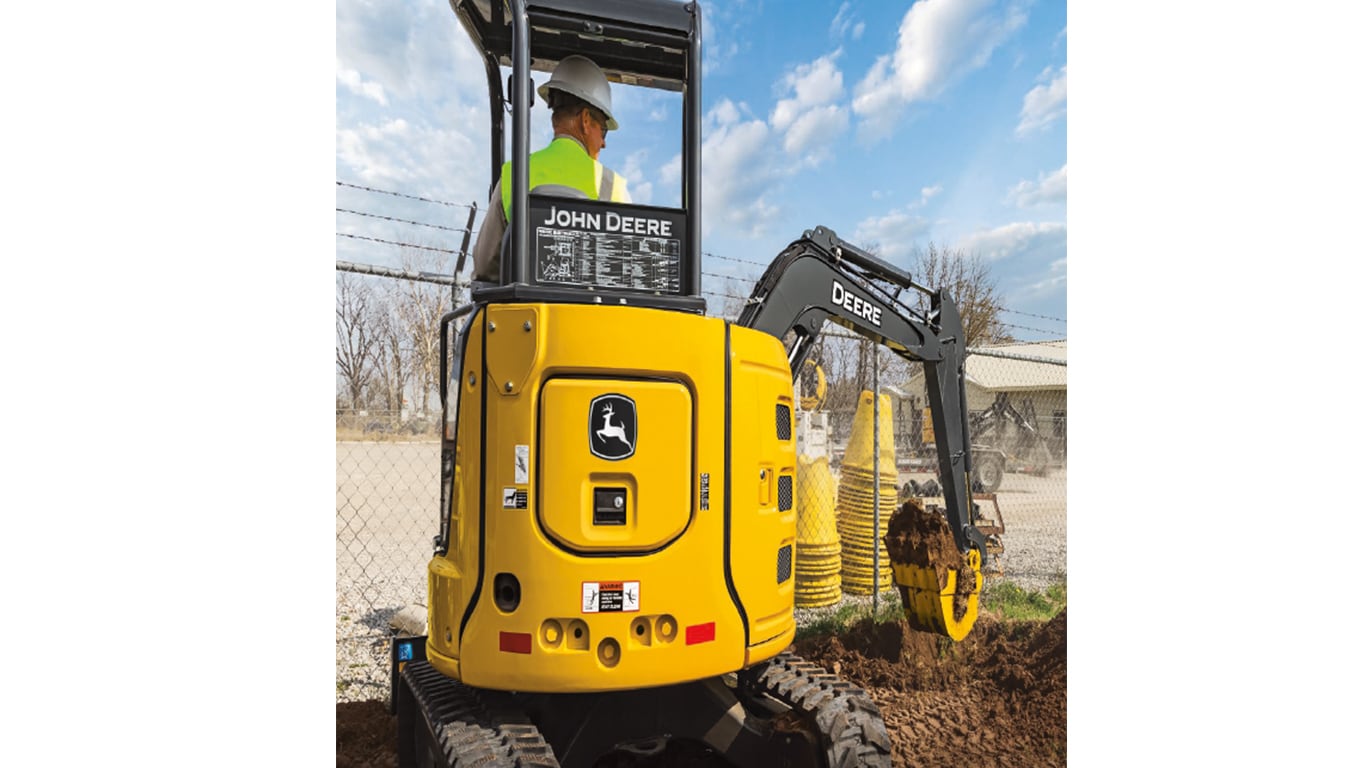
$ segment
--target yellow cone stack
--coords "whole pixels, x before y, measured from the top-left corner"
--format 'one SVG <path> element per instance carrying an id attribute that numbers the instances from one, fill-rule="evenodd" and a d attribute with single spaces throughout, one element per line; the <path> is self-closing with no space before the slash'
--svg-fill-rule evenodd
<path id="1" fill-rule="evenodd" d="M 840 547 L 835 514 L 835 485 L 827 458 L 799 456 L 797 468 L 797 534 L 795 568 L 795 605 L 800 608 L 827 606 L 839 601 L 841 594 L 840 565 Z"/>
<path id="2" fill-rule="evenodd" d="M 873 472 L 873 394 L 865 390 L 860 398 L 840 472 L 836 510 L 837 529 L 841 550 L 841 579 L 843 592 L 856 595 L 872 595 L 874 583 L 874 542 L 879 562 L 878 591 L 889 590 L 892 584 L 891 566 L 883 540 L 889 519 L 896 509 L 898 476 L 895 461 L 891 397 L 883 394 L 879 406 L 879 466 L 880 482 L 875 483 Z M 874 530 L 873 497 L 877 492 L 879 513 L 876 534 Z"/>

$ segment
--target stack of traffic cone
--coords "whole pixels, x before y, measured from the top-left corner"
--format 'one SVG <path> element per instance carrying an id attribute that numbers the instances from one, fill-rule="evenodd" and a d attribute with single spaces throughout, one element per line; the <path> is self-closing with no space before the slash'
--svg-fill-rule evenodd
<path id="1" fill-rule="evenodd" d="M 795 603 L 798 608 L 807 608 L 831 605 L 839 601 L 841 593 L 840 566 L 840 546 L 835 513 L 835 485 L 827 458 L 799 456 L 797 468 L 797 533 L 795 567 Z"/>
<path id="2" fill-rule="evenodd" d="M 892 584 L 891 568 L 884 541 L 889 520 L 895 510 L 898 497 L 890 396 L 883 394 L 879 406 L 879 423 L 878 480 L 873 477 L 873 394 L 865 390 L 860 397 L 840 473 L 836 511 L 837 527 L 841 549 L 841 579 L 844 592 L 857 595 L 872 594 L 874 586 L 874 554 L 877 558 L 877 588 L 879 592 L 890 589 Z M 877 520 L 875 525 L 873 503 L 875 493 L 878 500 Z"/>

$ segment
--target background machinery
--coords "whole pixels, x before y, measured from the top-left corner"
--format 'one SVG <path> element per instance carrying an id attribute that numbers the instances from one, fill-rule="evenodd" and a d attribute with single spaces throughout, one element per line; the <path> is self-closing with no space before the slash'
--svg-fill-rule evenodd
<path id="1" fill-rule="evenodd" d="M 1022 471 L 1044 476 L 1054 461 L 1046 440 L 1035 426 L 1037 420 L 1030 405 L 1023 414 L 1011 404 L 1007 393 L 1000 392 L 986 409 L 968 413 L 974 469 L 973 473 L 974 491 L 993 493 L 1000 487 L 1005 471 Z M 932 458 L 935 445 L 934 429 L 928 407 L 925 407 L 919 435 L 919 445 L 911 447 L 911 452 Z M 932 459 L 921 463 L 932 465 Z M 906 434 L 915 434 L 913 429 Z"/>
<path id="2" fill-rule="evenodd" d="M 505 103 L 511 107 L 512 204 L 499 284 L 475 288 L 470 302 L 443 317 L 443 346 L 456 319 L 465 321 L 442 356 L 443 429 L 441 507 L 428 574 L 428 635 L 394 640 L 392 705 L 398 715 L 400 765 L 618 765 L 680 751 L 719 758 L 736 765 L 888 766 L 890 743 L 877 708 L 862 690 L 791 654 L 795 528 L 794 379 L 824 322 L 836 322 L 924 365 L 944 487 L 944 527 L 955 549 L 952 576 L 979 589 L 983 537 L 970 520 L 962 326 L 952 299 L 914 284 L 906 274 L 817 227 L 790 244 L 767 269 L 737 322 L 706 316 L 700 281 L 701 9 L 694 3 L 560 0 L 450 0 L 454 11 L 484 57 L 489 84 L 493 181 L 503 163 Z M 548 71 L 569 54 L 587 55 L 615 82 L 683 92 L 682 207 L 677 209 L 551 196 L 528 188 L 530 71 Z M 929 564 L 896 563 L 908 619 L 960 638 L 975 618 L 976 589 L 969 612 L 949 607 L 954 588 Z M 921 316 L 897 299 L 907 289 L 930 293 L 931 311 Z M 512 69 L 507 93 L 499 66 Z"/>

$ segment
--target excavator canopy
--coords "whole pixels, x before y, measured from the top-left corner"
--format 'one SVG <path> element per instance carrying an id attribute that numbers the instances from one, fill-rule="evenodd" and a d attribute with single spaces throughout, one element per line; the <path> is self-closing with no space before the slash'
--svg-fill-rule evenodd
<path id="1" fill-rule="evenodd" d="M 451 6 L 486 63 L 490 118 L 490 193 L 498 181 L 506 159 L 511 166 L 509 225 L 502 249 L 500 285 L 480 291 L 475 300 L 504 301 L 596 302 L 644 306 L 700 313 L 706 310 L 701 293 L 700 135 L 701 125 L 701 10 L 698 3 L 656 0 L 451 0 Z M 568 55 L 588 56 L 614 83 L 682 93 L 681 206 L 668 208 L 593 200 L 568 200 L 529 188 L 530 122 L 533 71 L 550 72 Z M 567 216 L 568 227 L 554 219 L 557 211 Z M 502 67 L 512 70 L 505 87 Z M 654 237 L 621 237 L 626 232 Z M 533 228 L 532 220 L 553 225 Z"/>
<path id="2" fill-rule="evenodd" d="M 549 72 L 566 56 L 577 54 L 591 58 L 613 82 L 682 92 L 687 76 L 687 54 L 695 17 L 687 4 L 670 0 L 530 0 L 526 3 L 530 24 L 531 70 Z M 499 0 L 451 0 L 452 6 L 477 48 L 503 66 L 513 67 L 513 40 L 507 5 Z"/>

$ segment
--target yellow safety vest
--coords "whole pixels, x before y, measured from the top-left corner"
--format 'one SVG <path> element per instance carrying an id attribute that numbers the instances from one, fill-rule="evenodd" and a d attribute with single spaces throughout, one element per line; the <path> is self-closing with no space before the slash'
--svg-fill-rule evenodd
<path id="1" fill-rule="evenodd" d="M 582 146 L 573 138 L 557 137 L 545 148 L 529 155 L 529 190 L 543 184 L 563 185 L 582 191 L 591 199 L 603 199 L 604 192 L 612 202 L 626 202 L 626 180 L 590 157 Z M 501 169 L 501 193 L 505 218 L 511 222 L 511 197 L 512 193 L 511 162 L 505 162 Z"/>

